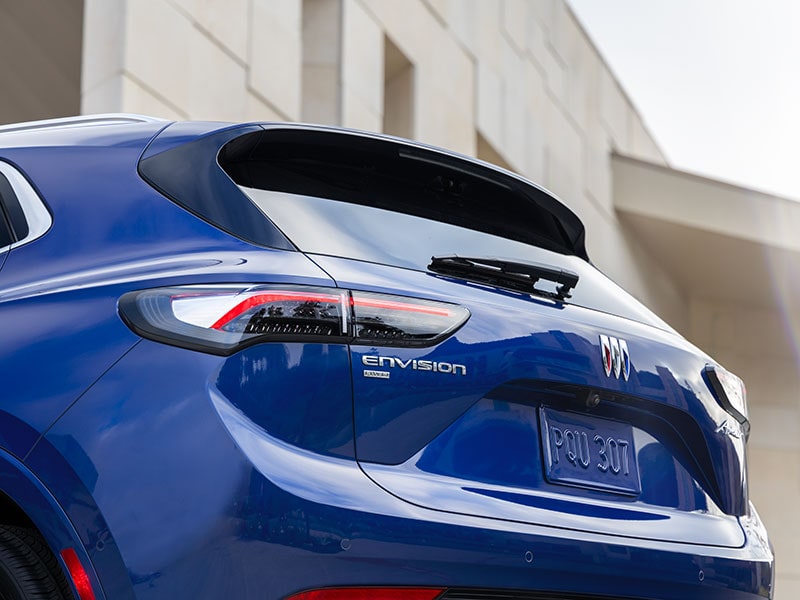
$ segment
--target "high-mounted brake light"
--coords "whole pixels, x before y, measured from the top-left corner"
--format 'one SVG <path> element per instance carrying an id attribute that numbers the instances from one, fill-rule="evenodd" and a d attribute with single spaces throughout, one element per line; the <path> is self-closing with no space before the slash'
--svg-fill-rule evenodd
<path id="1" fill-rule="evenodd" d="M 119 300 L 119 312 L 125 322 L 138 334 L 157 341 L 221 355 L 228 355 L 246 346 L 266 341 L 290 341 L 354 343 L 377 345 L 428 346 L 443 340 L 461 326 L 469 317 L 468 309 L 449 303 L 390 295 L 326 288 L 295 286 L 237 286 L 218 285 L 158 288 L 127 293 Z"/>
<path id="2" fill-rule="evenodd" d="M 433 600 L 441 595 L 444 590 L 440 588 L 408 588 L 354 587 L 346 588 L 330 588 L 307 591 L 290 596 L 285 600 Z"/>
<path id="3" fill-rule="evenodd" d="M 748 422 L 748 411 L 746 397 L 746 389 L 742 380 L 737 376 L 718 365 L 708 365 L 705 370 L 710 386 L 719 402 L 727 412 L 736 418 L 739 422 L 744 424 Z"/>

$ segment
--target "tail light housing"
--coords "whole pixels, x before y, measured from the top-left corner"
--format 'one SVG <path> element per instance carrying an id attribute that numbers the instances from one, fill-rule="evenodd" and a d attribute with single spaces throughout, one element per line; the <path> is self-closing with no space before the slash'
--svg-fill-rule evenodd
<path id="1" fill-rule="evenodd" d="M 229 355 L 251 344 L 273 341 L 292 341 L 367 344 L 377 346 L 429 346 L 440 342 L 461 327 L 469 317 L 469 311 L 461 306 L 445 302 L 399 296 L 321 287 L 257 285 L 168 286 L 131 292 L 120 297 L 118 309 L 121 317 L 132 330 L 144 337 L 169 344 L 220 355 Z"/>

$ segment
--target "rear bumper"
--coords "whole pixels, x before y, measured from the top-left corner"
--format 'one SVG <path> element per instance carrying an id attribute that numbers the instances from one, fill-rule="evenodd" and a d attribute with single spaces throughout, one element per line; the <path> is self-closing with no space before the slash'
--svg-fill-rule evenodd
<path id="1" fill-rule="evenodd" d="M 537 592 L 558 592 L 566 598 L 602 597 L 619 599 L 642 598 L 665 600 L 717 599 L 737 600 L 771 597 L 772 565 L 769 560 L 754 560 L 749 547 L 721 555 L 711 548 L 668 548 L 632 546 L 624 539 L 595 540 L 555 536 L 540 532 L 498 530 L 489 523 L 468 525 L 381 516 L 307 505 L 305 509 L 296 508 L 289 520 L 295 522 L 282 533 L 293 540 L 280 550 L 273 548 L 266 563 L 287 575 L 278 585 L 270 586 L 277 598 L 305 589 L 352 585 L 444 587 L 454 592 L 477 588 L 491 597 L 526 598 Z M 277 540 L 260 539 L 269 546 Z"/>
<path id="2" fill-rule="evenodd" d="M 280 530 L 293 550 L 276 559 L 298 574 L 296 581 L 289 581 L 276 597 L 311 588 L 354 585 L 397 585 L 447 587 L 464 599 L 476 589 L 488 597 L 525 598 L 534 592 L 555 592 L 569 594 L 564 598 L 581 598 L 596 595 L 618 598 L 682 599 L 704 598 L 737 599 L 771 597 L 773 560 L 763 526 L 755 515 L 747 521 L 745 546 L 738 548 L 724 548 L 633 539 L 461 515 L 414 506 L 386 492 L 367 479 L 354 461 L 316 455 L 276 440 L 253 426 L 220 396 L 212 393 L 212 400 L 226 426 L 265 486 L 286 497 L 289 516 Z M 247 533 L 270 544 L 277 541 L 258 526 Z M 274 500 L 266 493 L 256 519 L 264 519 Z"/>

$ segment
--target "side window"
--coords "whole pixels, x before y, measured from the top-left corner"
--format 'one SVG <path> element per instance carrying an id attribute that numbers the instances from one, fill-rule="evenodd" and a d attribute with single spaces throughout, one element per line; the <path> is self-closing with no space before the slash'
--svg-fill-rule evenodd
<path id="1" fill-rule="evenodd" d="M 2 200 L 2 208 L 6 221 L 9 226 L 16 241 L 24 239 L 29 234 L 29 228 L 23 211 L 18 198 L 7 177 L 2 173 L 0 173 L 0 197 Z"/>
<path id="2" fill-rule="evenodd" d="M 10 229 L 6 218 L 4 214 L 0 214 L 0 252 L 5 252 L 15 240 Z M 2 192 L 0 192 L 0 197 L 2 196 Z"/>
<path id="3" fill-rule="evenodd" d="M 0 161 L 0 251 L 30 242 L 43 235 L 50 228 L 52 221 L 50 214 L 36 192 L 22 174 L 9 164 Z"/>

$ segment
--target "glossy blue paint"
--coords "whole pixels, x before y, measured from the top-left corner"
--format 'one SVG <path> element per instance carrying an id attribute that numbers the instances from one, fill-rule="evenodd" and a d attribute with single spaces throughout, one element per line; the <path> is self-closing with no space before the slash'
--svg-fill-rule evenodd
<path id="1" fill-rule="evenodd" d="M 321 454 L 355 458 L 352 412 L 352 392 L 349 354 L 346 346 L 329 344 L 293 344 L 263 344 L 243 350 L 226 359 L 220 368 L 214 385 L 229 402 L 269 435 L 293 446 Z"/>
<path id="2" fill-rule="evenodd" d="M 261 127 L 144 123 L 0 135 L 0 157 L 25 172 L 53 214 L 53 228 L 41 239 L 11 251 L 0 273 L 0 373 L 6 382 L 0 416 L 0 489 L 25 511 L 55 552 L 69 544 L 87 563 L 98 598 L 281 598 L 304 589 L 341 585 L 407 585 L 539 591 L 662 599 L 723 598 L 741 600 L 772 596 L 773 557 L 765 531 L 746 498 L 745 441 L 722 428 L 729 418 L 703 379 L 703 369 L 714 361 L 673 332 L 580 307 L 412 270 L 249 243 L 195 216 L 148 185 L 138 173 L 140 157 L 156 158 L 190 145 L 203 171 L 192 185 L 178 176 L 169 195 L 190 193 L 200 181 L 241 201 L 241 193 L 217 166 L 216 151 L 228 141 Z M 458 303 L 470 309 L 470 320 L 443 343 L 421 348 L 292 342 L 263 343 L 224 358 L 139 338 L 119 319 L 116 302 L 125 292 L 152 287 L 233 282 L 286 283 L 382 292 Z M 616 493 L 560 483 L 547 478 L 540 432 L 542 407 L 554 414 L 578 413 L 626 424 L 633 437 L 642 493 Z M 606 377 L 601 359 L 600 334 L 626 340 L 632 357 L 630 379 Z M 365 370 L 383 370 L 389 377 L 365 376 Z M 593 392 L 601 399 L 595 407 L 585 403 Z"/>

